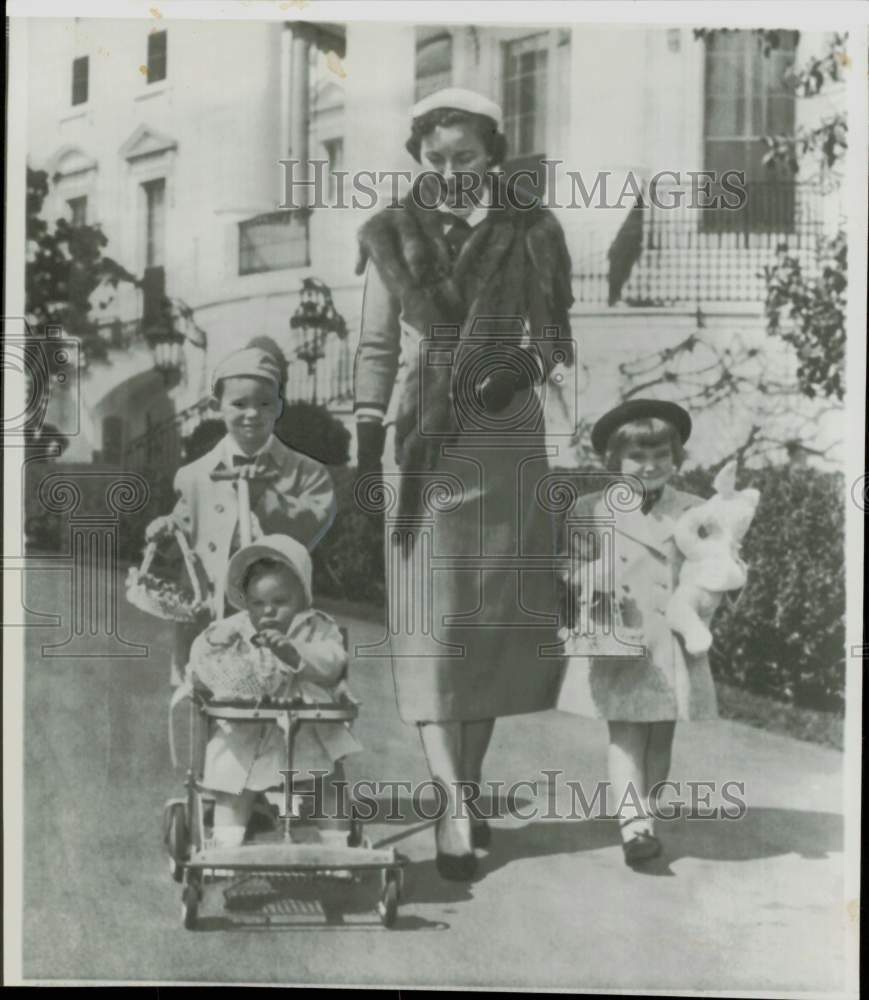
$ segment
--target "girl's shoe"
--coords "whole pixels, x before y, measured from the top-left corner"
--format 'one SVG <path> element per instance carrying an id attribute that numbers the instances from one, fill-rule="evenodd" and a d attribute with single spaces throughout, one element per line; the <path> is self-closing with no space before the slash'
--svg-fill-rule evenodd
<path id="1" fill-rule="evenodd" d="M 660 841 L 655 837 L 651 830 L 647 826 L 638 830 L 625 840 L 623 835 L 622 847 L 626 865 L 632 866 L 643 861 L 651 859 L 660 855 L 662 848 Z M 645 817 L 634 817 L 620 824 L 622 830 L 632 823 L 639 821 L 645 823 Z"/>

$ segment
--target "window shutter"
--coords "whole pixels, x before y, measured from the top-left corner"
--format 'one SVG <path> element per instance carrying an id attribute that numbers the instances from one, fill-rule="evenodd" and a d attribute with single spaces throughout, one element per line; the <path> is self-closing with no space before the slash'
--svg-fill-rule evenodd
<path id="1" fill-rule="evenodd" d="M 72 90 L 71 101 L 72 105 L 77 105 L 86 103 L 88 99 L 89 81 L 89 56 L 82 56 L 73 60 L 72 65 Z"/>

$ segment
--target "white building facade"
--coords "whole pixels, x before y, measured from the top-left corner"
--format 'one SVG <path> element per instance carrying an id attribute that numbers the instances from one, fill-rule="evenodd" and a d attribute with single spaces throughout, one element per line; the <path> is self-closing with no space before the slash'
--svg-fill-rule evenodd
<path id="1" fill-rule="evenodd" d="M 184 369 L 171 386 L 155 373 L 153 356 L 142 336 L 143 292 L 124 289 L 99 317 L 116 339 L 110 364 L 85 375 L 83 429 L 67 456 L 118 461 L 146 433 L 207 396 L 207 372 L 222 355 L 256 335 L 269 335 L 293 358 L 297 346 L 289 325 L 303 279 L 314 276 L 328 284 L 351 333 L 345 342 L 329 338 L 313 384 L 302 361 L 291 365 L 290 392 L 326 402 L 349 420 L 353 353 L 362 300 L 354 234 L 370 209 L 321 207 L 302 213 L 287 210 L 286 160 L 323 160 L 331 171 L 411 172 L 416 166 L 404 149 L 411 103 L 428 92 L 449 85 L 481 90 L 501 103 L 514 168 L 555 160 L 546 194 L 564 226 L 573 262 L 575 306 L 571 322 L 583 364 L 578 374 L 579 413 L 589 419 L 614 402 L 623 386 L 619 365 L 649 351 L 664 350 L 698 330 L 727 342 L 766 344 L 761 270 L 783 243 L 811 264 L 819 234 L 833 230 L 839 206 L 809 183 L 776 182 L 762 164 L 763 134 L 789 134 L 838 110 L 845 96 L 832 90 L 806 101 L 782 85 L 783 71 L 825 51 L 830 36 L 783 33 L 778 48 L 764 56 L 753 32 L 724 32 L 709 41 L 685 26 L 422 26 L 359 22 L 340 24 L 154 20 L 66 19 L 27 22 L 29 164 L 48 171 L 53 185 L 44 214 L 100 224 L 109 240 L 106 252 L 134 274 L 150 274 L 168 297 L 191 308 L 196 327 L 185 327 Z M 579 172 L 588 190 L 605 174 L 609 201 L 615 201 L 631 175 L 644 185 L 664 170 L 668 189 L 691 190 L 691 172 L 726 169 L 743 169 L 752 197 L 737 223 L 721 213 L 644 207 L 638 217 L 630 195 L 613 207 L 584 207 L 570 172 Z M 698 440 L 710 459 L 740 440 L 753 418 L 745 401 L 698 423 Z M 378 186 L 382 204 L 393 188 L 388 180 Z"/>

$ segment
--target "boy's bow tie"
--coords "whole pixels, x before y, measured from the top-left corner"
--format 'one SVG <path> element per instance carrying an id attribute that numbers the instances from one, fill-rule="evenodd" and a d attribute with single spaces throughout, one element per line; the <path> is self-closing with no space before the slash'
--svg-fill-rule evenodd
<path id="1" fill-rule="evenodd" d="M 233 467 L 255 464 L 259 456 L 255 455 L 251 456 L 233 455 Z"/>

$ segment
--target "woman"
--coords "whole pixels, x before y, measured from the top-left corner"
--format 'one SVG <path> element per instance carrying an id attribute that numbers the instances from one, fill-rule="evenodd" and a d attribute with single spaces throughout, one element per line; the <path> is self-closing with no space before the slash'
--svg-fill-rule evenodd
<path id="1" fill-rule="evenodd" d="M 449 88 L 416 104 L 407 149 L 426 168 L 405 200 L 375 215 L 360 229 L 360 270 L 366 268 L 361 337 L 354 370 L 359 472 L 380 472 L 387 424 L 394 424 L 396 457 L 400 472 L 397 532 L 390 543 L 391 590 L 406 580 L 416 597 L 414 607 L 390 607 L 391 652 L 399 712 L 403 720 L 418 726 L 430 771 L 449 806 L 436 826 L 437 866 L 443 878 L 470 879 L 476 870 L 473 848 L 488 843 L 489 827 L 462 799 L 479 794 L 482 764 L 497 717 L 552 708 L 561 674 L 561 659 L 544 651 L 555 644 L 554 528 L 536 493 L 548 469 L 540 396 L 552 364 L 569 362 L 570 261 L 561 229 L 554 217 L 499 170 L 507 153 L 500 108 L 477 93 Z M 419 616 L 430 607 L 430 631 Z"/>

